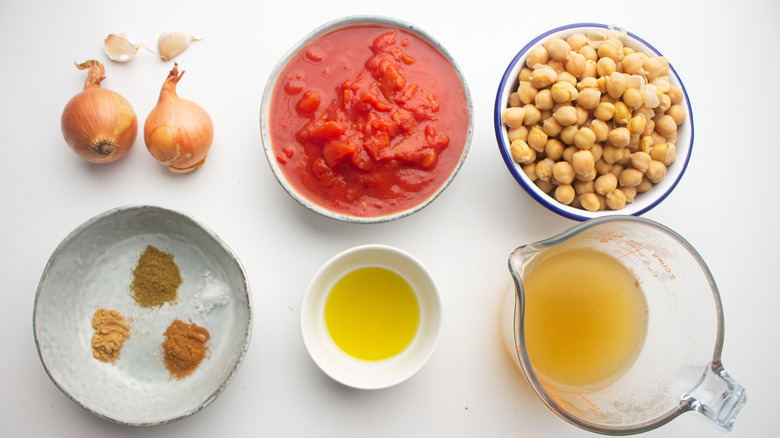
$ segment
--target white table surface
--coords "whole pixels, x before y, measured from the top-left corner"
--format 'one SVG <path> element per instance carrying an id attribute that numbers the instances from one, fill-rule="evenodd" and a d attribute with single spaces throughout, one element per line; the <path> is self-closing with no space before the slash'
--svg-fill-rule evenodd
<path id="1" fill-rule="evenodd" d="M 649 2 L 641 10 L 628 1 L 489 2 L 473 3 L 408 1 L 380 2 L 333 0 L 325 2 L 139 1 L 1 1 L 0 10 L 0 316 L 0 436 L 343 436 L 572 437 L 593 435 L 561 421 L 537 400 L 501 345 L 497 320 L 504 288 L 509 280 L 505 260 L 514 247 L 553 235 L 575 224 L 537 205 L 511 178 L 498 152 L 492 126 L 492 110 L 498 81 L 512 56 L 533 37 L 556 26 L 577 22 L 618 24 L 649 41 L 670 59 L 690 93 L 695 119 L 694 157 L 675 192 L 645 216 L 674 228 L 695 246 L 709 265 L 720 288 L 727 323 L 723 360 L 728 371 L 748 389 L 748 403 L 728 436 L 696 413 L 689 413 L 645 436 L 756 437 L 780 435 L 774 403 L 780 388 L 776 316 L 780 298 L 776 278 L 780 236 L 772 206 L 777 198 L 778 140 L 777 31 L 780 7 L 777 1 Z M 241 258 L 251 283 L 255 319 L 250 348 L 235 379 L 211 406 L 192 417 L 159 427 L 137 428 L 118 425 L 90 414 L 68 399 L 48 378 L 39 360 L 32 333 L 33 300 L 40 277 L 51 252 L 70 231 L 96 214 L 126 204 L 159 204 L 193 215 L 217 233 Z M 383 14 L 416 24 L 444 44 L 462 67 L 473 97 L 475 126 L 470 153 L 457 178 L 431 206 L 407 218 L 390 223 L 366 226 L 337 222 L 306 211 L 282 190 L 263 155 L 258 121 L 260 101 L 269 74 L 282 55 L 310 31 L 331 19 L 354 14 Z M 340 386 L 322 373 L 307 355 L 299 332 L 299 310 L 305 288 L 320 264 L 343 249 L 366 243 L 390 244 L 412 253 L 429 268 L 440 288 L 445 313 L 440 347 L 426 367 L 409 381 L 389 389 L 365 392 Z M 173 64 L 142 50 L 129 65 L 109 62 L 102 51 L 102 38 L 120 31 L 149 46 L 168 28 L 182 28 L 203 37 L 176 60 L 186 72 L 178 92 L 209 110 L 215 125 L 214 144 L 206 164 L 192 175 L 172 175 L 150 157 L 140 135 L 129 155 L 112 165 L 98 166 L 83 162 L 67 148 L 58 126 L 64 104 L 82 88 L 85 76 L 73 64 L 93 57 L 106 63 L 104 87 L 118 91 L 132 102 L 141 124 L 156 102 L 161 84 Z"/>

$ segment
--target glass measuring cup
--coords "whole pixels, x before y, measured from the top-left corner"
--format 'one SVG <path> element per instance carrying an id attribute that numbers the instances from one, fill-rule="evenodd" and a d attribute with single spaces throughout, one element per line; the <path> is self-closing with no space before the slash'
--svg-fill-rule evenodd
<path id="1" fill-rule="evenodd" d="M 586 221 L 552 238 L 517 248 L 509 257 L 509 266 L 514 282 L 513 348 L 525 377 L 541 400 L 556 414 L 574 425 L 593 432 L 614 435 L 624 435 L 643 432 L 659 427 L 687 411 L 698 411 L 725 430 L 731 430 L 736 416 L 746 402 L 746 392 L 723 368 L 721 361 L 724 327 L 722 306 L 716 284 L 709 270 L 694 248 L 679 235 L 667 227 L 643 218 L 631 216 L 609 216 Z M 599 251 L 612 257 L 629 270 L 645 295 L 647 306 L 647 329 L 644 342 L 633 365 L 624 374 L 605 386 L 593 389 L 566 387 L 545 381 L 535 369 L 527 353 L 524 324 L 526 301 L 523 279 L 541 258 L 569 250 Z"/>

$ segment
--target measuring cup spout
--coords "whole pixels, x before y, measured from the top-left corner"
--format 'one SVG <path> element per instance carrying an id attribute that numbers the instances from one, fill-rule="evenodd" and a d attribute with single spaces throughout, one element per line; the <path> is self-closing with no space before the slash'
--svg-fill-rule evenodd
<path id="1" fill-rule="evenodd" d="M 682 402 L 690 409 L 701 413 L 711 420 L 718 426 L 727 431 L 732 430 L 736 417 L 746 403 L 747 397 L 745 389 L 732 378 L 725 370 L 720 363 L 713 363 L 704 373 L 696 387 L 683 398 Z"/>

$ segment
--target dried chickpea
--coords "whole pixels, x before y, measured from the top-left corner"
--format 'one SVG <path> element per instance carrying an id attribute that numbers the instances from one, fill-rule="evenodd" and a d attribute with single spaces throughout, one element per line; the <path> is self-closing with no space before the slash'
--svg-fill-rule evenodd
<path id="1" fill-rule="evenodd" d="M 620 186 L 629 187 L 635 187 L 639 186 L 642 181 L 644 176 L 641 171 L 633 168 L 625 168 L 619 175 L 618 179 Z"/>
<path id="2" fill-rule="evenodd" d="M 677 131 L 677 124 L 673 118 L 669 115 L 665 114 L 655 118 L 655 131 L 666 138 Z"/>
<path id="3" fill-rule="evenodd" d="M 596 69 L 598 76 L 608 76 L 615 72 L 617 67 L 615 61 L 611 58 L 599 58 L 596 64 Z"/>
<path id="4" fill-rule="evenodd" d="M 594 185 L 594 181 L 585 181 L 575 180 L 574 183 L 575 193 L 579 195 L 587 193 L 595 193 Z"/>
<path id="5" fill-rule="evenodd" d="M 618 182 L 618 178 L 614 174 L 610 173 L 606 173 L 598 177 L 594 182 L 594 189 L 597 194 L 606 195 L 610 193 L 617 188 Z"/>
<path id="6" fill-rule="evenodd" d="M 620 127 L 610 130 L 608 136 L 608 140 L 611 145 L 619 147 L 625 147 L 629 145 L 631 138 L 631 134 L 628 128 L 624 127 Z"/>
<path id="7" fill-rule="evenodd" d="M 578 79 L 584 73 L 586 68 L 587 60 L 583 54 L 577 53 L 572 53 L 569 60 L 566 64 L 566 71 Z"/>
<path id="8" fill-rule="evenodd" d="M 599 176 L 595 169 L 596 168 L 592 168 L 587 174 L 583 175 L 581 175 L 575 174 L 575 178 L 578 180 L 583 181 L 593 181 Z"/>
<path id="9" fill-rule="evenodd" d="M 585 69 L 580 77 L 582 79 L 590 77 L 596 79 L 598 76 L 596 61 L 587 58 L 586 62 Z"/>
<path id="10" fill-rule="evenodd" d="M 607 207 L 613 210 L 618 210 L 624 208 L 627 202 L 627 197 L 621 189 L 617 188 L 610 193 L 606 195 L 606 203 Z"/>
<path id="11" fill-rule="evenodd" d="M 619 162 L 623 157 L 623 147 L 614 146 L 614 145 L 609 144 L 603 147 L 602 159 L 609 164 L 613 164 Z"/>
<path id="12" fill-rule="evenodd" d="M 560 202 L 566 205 L 571 204 L 574 199 L 576 195 L 573 186 L 570 184 L 559 184 L 555 190 L 555 198 Z"/>
<path id="13" fill-rule="evenodd" d="M 559 137 L 562 142 L 567 145 L 574 145 L 574 138 L 579 129 L 573 125 L 565 126 L 561 131 Z"/>
<path id="14" fill-rule="evenodd" d="M 635 52 L 624 56 L 621 61 L 621 64 L 624 72 L 631 75 L 638 73 L 643 66 L 644 58 L 647 56 L 644 54 L 639 52 Z"/>
<path id="15" fill-rule="evenodd" d="M 646 119 L 645 130 L 639 135 L 642 137 L 651 136 L 655 129 L 655 121 L 652 119 Z"/>
<path id="16" fill-rule="evenodd" d="M 545 118 L 542 124 L 542 127 L 545 133 L 547 133 L 549 137 L 554 137 L 559 135 L 562 129 L 561 125 L 554 117 L 550 116 L 550 117 Z"/>
<path id="17" fill-rule="evenodd" d="M 549 181 L 538 180 L 534 181 L 538 188 L 544 192 L 544 193 L 548 193 L 552 192 L 555 188 L 555 184 Z"/>
<path id="18" fill-rule="evenodd" d="M 506 109 L 502 113 L 501 118 L 502 122 L 511 128 L 516 128 L 522 126 L 524 121 L 525 115 L 525 110 L 521 107 L 511 107 Z"/>
<path id="19" fill-rule="evenodd" d="M 540 122 L 541 118 L 541 112 L 533 104 L 527 104 L 522 107 L 525 111 L 524 124 L 529 126 L 534 125 Z"/>
<path id="20" fill-rule="evenodd" d="M 622 97 L 623 102 L 630 108 L 637 109 L 643 105 L 645 101 L 644 97 L 642 93 L 639 89 L 633 88 L 627 88 L 624 93 Z"/>
<path id="21" fill-rule="evenodd" d="M 616 164 L 613 164 L 611 169 L 610 172 L 614 175 L 619 178 L 619 177 L 621 173 L 625 168 L 625 166 L 624 165 L 615 163 Z"/>
<path id="22" fill-rule="evenodd" d="M 578 148 L 583 149 L 589 149 L 595 144 L 596 134 L 588 127 L 581 127 L 577 132 L 574 137 L 574 143 Z"/>
<path id="23" fill-rule="evenodd" d="M 644 116 L 646 120 L 650 120 L 656 116 L 656 114 L 654 110 L 644 105 L 643 105 L 633 111 L 632 116 L 642 115 Z"/>
<path id="24" fill-rule="evenodd" d="M 575 108 L 577 112 L 577 119 L 575 123 L 576 126 L 580 126 L 585 125 L 588 121 L 590 117 L 590 114 L 588 110 L 584 108 L 580 105 L 576 105 Z"/>
<path id="25" fill-rule="evenodd" d="M 643 175 L 641 182 L 637 185 L 635 186 L 637 193 L 642 193 L 646 192 L 652 188 L 653 184 L 647 177 Z"/>
<path id="26" fill-rule="evenodd" d="M 611 170 L 613 166 L 612 164 L 608 163 L 602 159 L 598 159 L 600 160 L 595 161 L 594 167 L 599 175 L 603 175 L 609 173 L 610 173 Z"/>
<path id="27" fill-rule="evenodd" d="M 507 133 L 508 139 L 510 143 L 517 139 L 524 141 L 527 141 L 528 131 L 527 126 L 523 125 L 521 126 L 507 129 Z"/>
<path id="28" fill-rule="evenodd" d="M 668 73 L 669 67 L 668 61 L 663 57 L 647 57 L 643 63 L 643 67 L 646 72 L 646 77 L 649 82 L 651 82 L 658 77 L 667 73 Z"/>
<path id="29" fill-rule="evenodd" d="M 554 60 L 551 59 L 548 63 L 547 65 L 548 65 L 554 69 L 557 75 L 561 74 L 560 73 L 565 71 L 565 68 L 563 62 L 564 61 Z"/>
<path id="30" fill-rule="evenodd" d="M 594 168 L 595 162 L 592 154 L 587 150 L 580 150 L 573 153 L 572 160 L 572 166 L 576 174 L 583 176 L 588 175 Z"/>
<path id="31" fill-rule="evenodd" d="M 523 67 L 520 72 L 519 75 L 519 81 L 531 82 L 530 81 L 530 77 L 533 72 L 533 68 Z"/>
<path id="32" fill-rule="evenodd" d="M 669 90 L 665 94 L 669 96 L 672 104 L 681 104 L 683 100 L 683 95 L 682 90 L 678 87 L 674 85 L 670 85 Z"/>
<path id="33" fill-rule="evenodd" d="M 530 181 L 534 182 L 538 179 L 537 178 L 535 170 L 535 163 L 527 163 L 522 166 L 523 171 L 529 179 Z"/>
<path id="34" fill-rule="evenodd" d="M 552 85 L 555 81 L 557 77 L 558 73 L 554 68 L 547 64 L 541 65 L 536 65 L 530 77 L 530 82 L 535 88 L 540 89 Z"/>
<path id="35" fill-rule="evenodd" d="M 637 114 L 630 119 L 626 127 L 632 135 L 638 135 L 644 132 L 646 125 L 647 120 L 643 114 Z"/>
<path id="36" fill-rule="evenodd" d="M 628 203 L 634 202 L 637 191 L 635 187 L 624 187 L 620 186 L 619 189 L 623 192 L 626 197 L 627 204 Z"/>
<path id="37" fill-rule="evenodd" d="M 600 102 L 601 92 L 600 90 L 593 88 L 586 88 L 579 92 L 577 100 L 577 104 L 588 110 L 596 108 Z"/>
<path id="38" fill-rule="evenodd" d="M 650 134 L 654 144 L 660 144 L 668 142 L 666 137 L 662 135 L 656 130 Z"/>
<path id="39" fill-rule="evenodd" d="M 524 141 L 519 139 L 514 141 L 510 144 L 510 152 L 513 159 L 517 162 L 521 164 L 531 163 L 536 160 L 536 152 Z"/>
<path id="40" fill-rule="evenodd" d="M 549 138 L 545 145 L 544 152 L 546 157 L 550 158 L 554 160 L 561 160 L 563 155 L 564 148 L 564 144 L 559 140 L 555 138 Z"/>
<path id="41" fill-rule="evenodd" d="M 564 161 L 559 161 L 554 164 L 552 169 L 553 173 L 553 177 L 555 181 L 559 184 L 570 184 L 574 181 L 575 173 L 572 166 L 568 162 Z"/>
<path id="42" fill-rule="evenodd" d="M 598 88 L 598 83 L 596 78 L 594 77 L 586 77 L 576 84 L 578 91 L 581 91 L 587 88 Z"/>
<path id="43" fill-rule="evenodd" d="M 655 108 L 659 111 L 665 112 L 666 111 L 673 105 L 669 96 L 665 94 L 660 94 L 659 99 L 659 105 Z"/>
<path id="44" fill-rule="evenodd" d="M 615 112 L 615 105 L 609 102 L 602 101 L 596 107 L 593 114 L 596 119 L 603 121 L 607 121 L 611 120 Z"/>
<path id="45" fill-rule="evenodd" d="M 542 110 L 548 110 L 552 108 L 554 103 L 552 95 L 550 89 L 543 89 L 539 90 L 534 99 L 534 105 L 537 109 Z"/>
<path id="46" fill-rule="evenodd" d="M 597 53 L 600 58 L 607 58 L 611 59 L 616 62 L 622 58 L 622 44 L 619 44 L 611 40 L 608 40 L 601 43 L 598 49 Z"/>
<path id="47" fill-rule="evenodd" d="M 554 162 L 551 158 L 546 158 L 536 163 L 535 171 L 538 179 L 542 181 L 550 181 L 550 179 L 553 175 L 553 170 Z"/>
<path id="48" fill-rule="evenodd" d="M 536 94 L 538 93 L 538 89 L 531 84 L 530 82 L 526 81 L 520 81 L 517 91 L 518 97 L 520 101 L 523 105 L 533 103 L 535 99 Z"/>
<path id="49" fill-rule="evenodd" d="M 556 103 L 561 103 L 570 102 L 578 98 L 578 91 L 575 86 L 568 82 L 564 81 L 562 82 L 557 82 L 553 84 L 549 92 L 550 92 L 552 100 Z"/>
<path id="50" fill-rule="evenodd" d="M 667 169 L 665 165 L 661 161 L 651 160 L 647 169 L 645 173 L 646 176 L 652 183 L 657 184 L 665 177 Z"/>
<path id="51" fill-rule="evenodd" d="M 581 54 L 588 60 L 596 62 L 598 59 L 598 55 L 596 49 L 591 46 L 588 44 L 586 44 L 577 51 L 580 55 Z"/>
<path id="52" fill-rule="evenodd" d="M 623 95 L 627 88 L 627 81 L 626 77 L 623 73 L 615 71 L 606 78 L 606 91 L 608 95 L 615 99 L 619 98 Z"/>
<path id="53" fill-rule="evenodd" d="M 576 33 L 566 37 L 566 41 L 570 46 L 573 51 L 577 51 L 584 46 L 588 44 L 587 36 L 583 33 Z"/>
<path id="54" fill-rule="evenodd" d="M 516 90 L 515 92 L 510 93 L 508 96 L 508 104 L 507 102 L 508 107 L 517 107 L 522 106 L 522 103 L 520 99 L 519 94 Z"/>
<path id="55" fill-rule="evenodd" d="M 575 107 L 569 105 L 567 106 L 563 106 L 553 113 L 553 117 L 563 126 L 569 126 L 575 124 L 577 120 L 577 111 Z"/>
<path id="56" fill-rule="evenodd" d="M 613 115 L 612 119 L 616 124 L 626 125 L 630 119 L 631 113 L 627 105 L 623 101 L 619 101 L 614 104 L 615 108 L 615 111 Z"/>
<path id="57" fill-rule="evenodd" d="M 657 144 L 652 147 L 649 154 L 652 160 L 658 161 L 668 166 L 674 162 L 676 158 L 676 143 L 660 143 L 662 144 Z"/>
<path id="58" fill-rule="evenodd" d="M 648 169 L 649 164 L 652 158 L 649 154 L 645 152 L 639 151 L 631 154 L 630 159 L 630 163 L 632 167 L 641 171 L 644 172 Z"/>
<path id="59" fill-rule="evenodd" d="M 600 202 L 597 195 L 594 193 L 584 193 L 578 197 L 583 208 L 587 210 L 592 212 L 600 210 Z"/>
<path id="60" fill-rule="evenodd" d="M 648 135 L 646 136 L 641 136 L 640 141 L 640 146 L 639 150 L 643 152 L 650 153 L 653 147 L 654 143 L 652 136 Z"/>
<path id="61" fill-rule="evenodd" d="M 605 142 L 608 138 L 608 134 L 610 129 L 606 122 L 603 120 L 596 119 L 596 120 L 591 121 L 590 127 L 596 135 L 596 142 Z"/>
<path id="62" fill-rule="evenodd" d="M 596 161 L 600 160 L 603 154 L 603 148 L 601 144 L 599 143 L 594 143 L 589 150 L 593 156 L 594 157 L 594 161 Z"/>
<path id="63" fill-rule="evenodd" d="M 546 64 L 549 59 L 549 55 L 545 47 L 541 45 L 534 47 L 528 51 L 528 54 L 526 58 L 526 66 L 533 69 L 537 64 Z"/>
<path id="64" fill-rule="evenodd" d="M 687 116 L 684 110 L 680 104 L 672 104 L 666 112 L 666 114 L 670 116 L 675 122 L 678 126 L 685 122 Z"/>
<path id="65" fill-rule="evenodd" d="M 556 79 L 556 82 L 567 82 L 576 87 L 577 82 L 577 78 L 573 75 L 567 71 L 563 71 L 558 73 L 558 75 Z"/>
<path id="66" fill-rule="evenodd" d="M 572 50 L 569 44 L 564 40 L 558 37 L 552 37 L 547 39 L 543 46 L 547 51 L 551 59 L 559 61 L 563 61 L 569 59 L 569 55 Z"/>
<path id="67" fill-rule="evenodd" d="M 573 161 L 573 154 L 578 151 L 581 150 L 575 146 L 571 145 L 572 146 L 565 147 L 562 153 L 562 157 L 563 159 L 571 164 Z"/>
<path id="68" fill-rule="evenodd" d="M 546 144 L 548 140 L 548 136 L 542 129 L 540 125 L 534 125 L 530 130 L 528 135 L 527 144 L 533 149 L 538 152 L 543 152 Z"/>

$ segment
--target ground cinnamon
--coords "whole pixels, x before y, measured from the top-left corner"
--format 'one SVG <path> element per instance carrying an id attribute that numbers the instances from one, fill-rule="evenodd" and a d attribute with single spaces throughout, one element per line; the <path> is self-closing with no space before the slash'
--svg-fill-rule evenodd
<path id="1" fill-rule="evenodd" d="M 182 284 L 182 279 L 179 269 L 174 260 L 173 254 L 162 251 L 152 245 L 148 245 L 141 255 L 136 267 L 133 271 L 134 278 L 131 287 L 134 299 L 143 307 L 149 307 L 160 306 L 176 299 L 178 288 Z"/>
<path id="2" fill-rule="evenodd" d="M 99 308 L 94 313 L 92 322 L 92 326 L 95 330 L 92 337 L 91 346 L 92 344 L 93 357 L 103 362 L 109 362 L 114 364 L 119 357 L 125 340 L 130 337 L 130 326 L 124 322 L 124 317 L 116 311 Z"/>
<path id="3" fill-rule="evenodd" d="M 210 338 L 208 330 L 193 323 L 188 324 L 176 318 L 165 331 L 166 340 L 162 344 L 164 352 L 164 362 L 172 377 L 177 379 L 181 379 L 191 374 L 199 365 L 206 355 L 208 350 L 206 343 Z"/>

